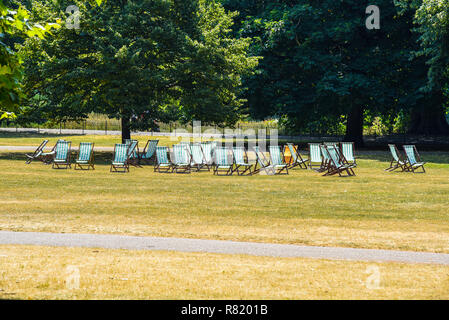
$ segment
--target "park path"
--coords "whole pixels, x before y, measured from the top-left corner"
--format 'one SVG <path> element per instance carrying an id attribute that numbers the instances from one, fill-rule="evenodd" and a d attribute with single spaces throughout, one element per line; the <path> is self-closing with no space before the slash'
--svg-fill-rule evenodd
<path id="1" fill-rule="evenodd" d="M 353 260 L 357 261 L 414 263 L 449 265 L 449 254 L 387 250 L 345 248 L 337 247 L 322 247 L 261 243 L 228 241 L 173 238 L 126 236 L 116 235 L 85 234 L 22 232 L 0 231 L 0 245 L 29 245 L 71 247 L 83 247 L 113 249 L 148 250 L 156 250 L 190 252 L 201 252 L 225 254 L 240 254 L 275 257 L 294 257 L 339 260 Z"/>

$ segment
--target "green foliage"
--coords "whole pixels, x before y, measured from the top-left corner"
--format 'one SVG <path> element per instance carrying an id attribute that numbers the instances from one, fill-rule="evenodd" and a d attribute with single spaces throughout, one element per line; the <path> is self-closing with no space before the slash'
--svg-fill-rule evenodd
<path id="1" fill-rule="evenodd" d="M 4 1 L 0 0 L 0 116 L 3 112 L 10 111 L 17 111 L 19 106 L 20 100 L 23 97 L 21 89 L 21 81 L 23 76 L 22 61 L 22 57 L 17 53 L 16 44 L 27 38 L 38 38 L 43 39 L 46 34 L 50 33 L 50 30 L 59 27 L 58 23 L 43 24 L 33 24 L 30 20 L 29 12 L 24 7 L 15 5 L 15 3 L 8 3 L 10 6 L 5 5 Z M 2 118 L 12 118 L 11 113 L 3 114 Z"/>
<path id="2" fill-rule="evenodd" d="M 151 128 L 155 120 L 178 116 L 187 121 L 195 119 L 208 123 L 232 123 L 238 120 L 243 101 L 238 97 L 241 91 L 241 76 L 249 73 L 257 64 L 257 58 L 248 58 L 249 39 L 233 39 L 230 34 L 234 13 L 227 14 L 216 1 L 144 0 L 140 1 L 103 1 L 100 6 L 82 1 L 75 1 L 81 12 L 81 30 L 60 29 L 54 37 L 38 41 L 28 41 L 25 50 L 27 54 L 27 73 L 26 86 L 31 96 L 39 94 L 44 98 L 41 105 L 32 105 L 50 118 L 61 120 L 82 118 L 92 111 L 106 114 L 112 117 L 125 119 L 125 125 L 138 129 Z M 47 13 L 34 11 L 38 15 L 61 12 L 70 2 L 62 1 L 46 1 L 45 8 Z"/>

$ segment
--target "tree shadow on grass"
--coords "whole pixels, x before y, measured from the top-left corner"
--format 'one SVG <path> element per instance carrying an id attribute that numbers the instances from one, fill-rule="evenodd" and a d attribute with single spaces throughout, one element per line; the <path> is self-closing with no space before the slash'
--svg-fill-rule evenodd
<path id="1" fill-rule="evenodd" d="M 107 165 L 111 164 L 111 161 L 113 156 L 113 152 L 94 152 L 94 163 L 100 165 Z M 22 161 L 25 163 L 26 159 L 25 152 L 0 152 L 0 160 L 5 160 Z M 72 152 L 71 157 L 71 162 L 74 163 L 76 158 L 77 158 L 78 154 L 77 152 Z M 35 160 L 38 162 L 40 161 Z"/>
<path id="2" fill-rule="evenodd" d="M 21 139 L 24 138 L 40 138 L 45 139 L 58 137 L 69 136 L 85 136 L 85 134 L 66 134 L 48 133 L 28 132 L 0 132 L 0 139 L 3 138 Z"/>

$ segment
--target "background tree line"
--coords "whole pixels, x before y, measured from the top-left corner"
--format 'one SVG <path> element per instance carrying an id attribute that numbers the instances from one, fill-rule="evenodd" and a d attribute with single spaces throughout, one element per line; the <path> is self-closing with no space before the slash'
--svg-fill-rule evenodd
<path id="1" fill-rule="evenodd" d="M 48 26 L 45 34 L 29 34 L 24 37 L 12 32 L 5 46 L 22 58 L 17 61 L 16 89 L 6 87 L 7 92 L 22 92 L 20 99 L 13 100 L 9 94 L 1 94 L 3 112 L 14 109 L 24 121 L 83 119 L 93 110 L 122 120 L 123 138 L 129 137 L 131 129 L 150 129 L 156 121 L 179 120 L 183 121 L 200 120 L 207 124 L 232 125 L 246 114 L 255 119 L 276 117 L 295 134 L 314 127 L 322 131 L 338 126 L 346 127 L 346 139 L 363 144 L 363 127 L 367 120 L 379 115 L 388 126 L 399 123 L 411 133 L 449 135 L 449 126 L 446 120 L 448 85 L 449 29 L 448 0 L 378 0 L 368 3 L 357 0 L 334 1 L 326 0 L 116 0 L 75 1 L 55 0 L 12 0 L 4 3 L 4 8 L 19 9 L 30 15 L 28 20 Z M 369 4 L 378 6 L 382 12 L 380 30 L 368 30 L 365 26 L 365 9 Z M 75 3 L 81 11 L 81 26 L 79 30 L 65 28 L 66 7 Z M 8 51 L 3 47 L 2 60 Z"/>

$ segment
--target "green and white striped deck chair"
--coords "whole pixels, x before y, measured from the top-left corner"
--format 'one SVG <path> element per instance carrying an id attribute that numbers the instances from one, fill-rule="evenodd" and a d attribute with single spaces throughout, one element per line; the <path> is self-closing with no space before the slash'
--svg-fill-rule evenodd
<path id="1" fill-rule="evenodd" d="M 421 168 L 422 168 L 424 174 L 426 172 L 424 166 L 427 163 L 421 161 L 420 156 L 417 149 L 415 145 L 404 145 L 403 147 L 405 152 L 407 161 L 406 160 L 405 169 L 406 171 L 410 171 L 414 173 L 416 169 Z"/>
<path id="2" fill-rule="evenodd" d="M 347 164 L 351 164 L 353 167 L 353 168 L 357 166 L 356 159 L 354 156 L 354 143 L 352 142 L 341 142 L 340 146 L 341 152 Z"/>
<path id="3" fill-rule="evenodd" d="M 79 146 L 79 150 L 77 159 L 75 160 L 75 164 L 74 169 L 77 170 L 77 166 L 80 170 L 89 170 L 91 167 L 94 171 L 95 170 L 94 163 L 93 148 L 94 150 L 94 143 L 91 143 L 81 142 Z"/>
<path id="4" fill-rule="evenodd" d="M 190 173 L 191 171 L 191 159 L 190 154 L 188 150 L 189 149 L 188 145 L 184 144 L 176 144 L 178 145 L 173 145 L 173 154 L 174 158 L 172 161 L 174 167 L 174 171 L 177 173 Z"/>
<path id="5" fill-rule="evenodd" d="M 254 168 L 253 173 L 254 174 L 262 172 L 262 171 L 268 175 L 274 175 L 275 171 L 273 167 L 271 166 L 270 162 L 266 157 L 264 153 L 262 152 L 258 146 L 252 148 L 255 153 L 256 155 L 256 163 Z"/>
<path id="6" fill-rule="evenodd" d="M 155 151 L 156 155 L 156 160 L 154 168 L 154 172 L 165 173 L 172 173 L 173 171 L 173 166 L 168 157 L 169 152 L 169 148 L 165 146 L 157 146 Z"/>
<path id="7" fill-rule="evenodd" d="M 318 143 L 309 143 L 309 156 L 310 154 L 309 161 L 309 168 L 318 171 L 322 171 L 323 169 L 323 159 L 321 153 L 320 144 Z M 319 168 L 315 169 L 314 168 L 314 167 L 318 167 Z"/>
<path id="8" fill-rule="evenodd" d="M 245 148 L 241 147 L 234 147 L 233 150 L 234 166 L 236 167 L 233 169 L 233 173 L 237 171 L 238 176 L 244 175 L 247 173 L 246 175 L 252 175 L 252 170 L 253 165 L 244 160 L 248 157 L 246 153 Z M 244 169 L 241 172 L 240 169 Z"/>
<path id="9" fill-rule="evenodd" d="M 71 168 L 70 158 L 71 150 L 71 142 L 69 141 L 63 141 L 59 140 L 57 144 L 55 151 L 52 168 L 55 169 L 64 169 Z"/>
<path id="10" fill-rule="evenodd" d="M 127 140 L 126 138 L 125 143 L 128 147 L 128 163 L 136 167 L 140 166 L 139 161 L 139 155 L 138 140 L 128 139 Z"/>
<path id="11" fill-rule="evenodd" d="M 342 177 L 342 172 L 346 172 L 348 176 L 354 176 L 355 174 L 353 170 L 351 165 L 345 163 L 337 147 L 333 146 L 327 146 L 323 145 L 324 149 L 324 153 L 327 153 L 327 158 L 329 159 L 327 167 L 327 171 L 324 176 L 328 176 L 338 174 Z"/>
<path id="12" fill-rule="evenodd" d="M 26 164 L 30 164 L 33 160 L 42 160 L 43 162 L 42 153 L 43 155 L 43 150 L 48 142 L 50 141 L 48 140 L 44 140 L 38 147 L 34 152 L 33 154 L 26 154 L 27 160 L 26 159 Z"/>
<path id="13" fill-rule="evenodd" d="M 287 143 L 287 145 L 283 149 L 288 148 L 290 152 L 292 161 L 289 164 L 289 169 L 299 166 L 301 168 L 306 169 L 308 168 L 307 163 L 310 159 L 303 159 L 299 151 L 299 146 L 295 146 L 291 143 Z"/>
<path id="14" fill-rule="evenodd" d="M 402 156 L 395 144 L 388 144 L 392 157 L 392 159 L 390 163 L 390 167 L 385 169 L 385 171 L 389 171 L 390 172 L 395 171 L 395 170 L 400 168 L 402 172 L 406 170 L 406 164 Z"/>
<path id="15" fill-rule="evenodd" d="M 139 160 L 147 162 L 149 165 L 151 159 L 154 159 L 156 148 L 158 144 L 159 140 L 148 140 L 146 145 L 142 153 L 139 153 Z"/>
<path id="16" fill-rule="evenodd" d="M 222 175 L 226 176 L 234 174 L 233 173 L 233 162 L 229 161 L 228 153 L 228 149 L 224 147 L 216 147 L 214 152 L 215 160 L 214 170 L 213 171 L 214 175 Z"/>
<path id="17" fill-rule="evenodd" d="M 273 167 L 275 174 L 280 175 L 280 174 L 284 174 L 288 175 L 288 165 L 285 161 L 285 159 L 280 146 L 270 146 L 269 149 L 270 157 L 271 161 L 270 162 L 272 167 Z M 284 169 L 286 171 L 283 173 Z"/>
<path id="18" fill-rule="evenodd" d="M 208 166 L 208 168 L 213 165 L 214 162 L 213 157 L 213 145 L 209 142 L 205 142 L 207 143 L 201 143 L 202 150 L 205 157 L 205 160 Z"/>
<path id="19" fill-rule="evenodd" d="M 193 143 L 195 144 L 190 144 L 191 164 L 191 166 L 195 168 L 199 171 L 204 168 L 207 168 L 208 171 L 210 171 L 210 168 L 206 160 L 206 158 L 201 145 L 200 143 Z"/>
<path id="20" fill-rule="evenodd" d="M 129 163 L 133 165 L 134 166 L 138 166 L 139 162 L 139 155 L 138 140 L 132 139 L 125 139 L 125 143 L 129 148 L 128 152 L 129 154 L 129 160 L 128 158 Z"/>
<path id="21" fill-rule="evenodd" d="M 115 144 L 114 151 L 114 157 L 111 164 L 110 172 L 129 172 L 129 157 L 128 153 L 129 147 L 127 144 Z"/>
<path id="22" fill-rule="evenodd" d="M 63 139 L 59 139 L 53 147 L 49 152 L 42 152 L 41 156 L 41 160 L 46 164 L 51 164 L 53 161 L 56 153 L 56 149 L 59 143 L 59 142 L 64 141 Z"/>

